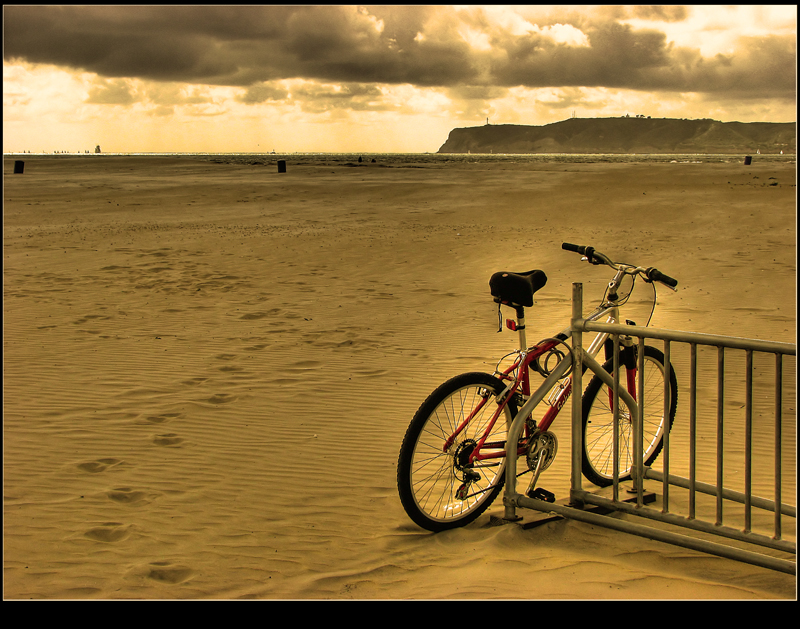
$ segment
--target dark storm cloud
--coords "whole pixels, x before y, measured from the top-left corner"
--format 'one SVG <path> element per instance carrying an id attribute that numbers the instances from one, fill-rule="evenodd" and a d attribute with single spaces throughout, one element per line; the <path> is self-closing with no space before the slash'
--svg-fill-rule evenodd
<path id="1" fill-rule="evenodd" d="M 280 89 L 265 84 L 277 79 L 302 78 L 359 85 L 377 83 L 458 88 L 485 86 L 512 87 L 585 86 L 669 91 L 730 92 L 745 96 L 794 98 L 796 38 L 776 36 L 743 40 L 734 54 L 703 58 L 697 49 L 673 47 L 661 31 L 635 28 L 618 21 L 625 18 L 678 23 L 688 15 L 685 7 L 605 7 L 588 14 L 567 7 L 552 9 L 545 22 L 537 25 L 572 24 L 586 35 L 588 46 L 559 43 L 543 31 L 515 35 L 492 23 L 478 6 L 459 12 L 451 7 L 376 7 L 361 9 L 350 6 L 280 7 L 178 6 L 140 7 L 64 7 L 32 6 L 4 8 L 4 58 L 59 65 L 86 70 L 108 78 L 134 77 L 151 80 L 249 87 L 243 103 L 281 99 Z M 465 39 L 462 26 L 483 34 L 491 47 L 471 46 Z M 124 85 L 93 97 L 125 101 Z"/>
<path id="2" fill-rule="evenodd" d="M 654 31 L 633 31 L 630 27 L 612 22 L 586 30 L 590 46 L 568 46 L 536 33 L 505 42 L 505 48 L 508 58 L 493 66 L 493 74 L 499 83 L 506 85 L 569 86 L 643 88 L 651 90 L 656 82 L 665 83 L 656 79 L 654 73 L 670 66 L 665 34 Z"/>
<path id="3" fill-rule="evenodd" d="M 216 54 L 227 37 L 233 37 L 225 20 L 215 32 L 210 23 L 216 10 L 192 12 L 182 7 L 51 7 L 4 7 L 4 59 L 21 58 L 32 62 L 47 63 L 90 71 L 106 77 L 135 77 L 148 79 L 189 81 L 232 75 L 238 67 L 228 54 Z"/>
<path id="4" fill-rule="evenodd" d="M 665 34 L 652 30 L 635 30 L 629 26 L 616 23 L 607 23 L 586 28 L 589 47 L 573 47 L 559 44 L 538 35 L 517 38 L 506 46 L 509 61 L 498 64 L 491 71 L 497 83 L 507 85 L 604 87 L 656 91 L 700 92 L 733 92 L 754 97 L 778 97 L 793 98 L 796 92 L 795 73 L 796 43 L 794 38 L 773 36 L 758 38 L 742 38 L 736 53 L 703 58 L 696 49 L 677 48 L 668 43 Z"/>
<path id="5" fill-rule="evenodd" d="M 272 102 L 284 100 L 290 95 L 286 89 L 278 88 L 263 84 L 256 84 L 248 87 L 244 94 L 236 99 L 246 104 L 254 104 L 272 101 Z"/>

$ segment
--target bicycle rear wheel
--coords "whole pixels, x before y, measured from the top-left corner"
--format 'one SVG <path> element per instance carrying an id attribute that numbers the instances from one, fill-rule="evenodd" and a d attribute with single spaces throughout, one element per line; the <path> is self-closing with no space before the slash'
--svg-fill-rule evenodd
<path id="1" fill-rule="evenodd" d="M 585 477 L 591 482 L 601 487 L 610 486 L 613 481 L 613 410 L 611 400 L 611 391 L 598 376 L 593 376 L 583 395 L 583 457 L 582 470 Z M 664 417 L 664 388 L 665 358 L 663 352 L 650 346 L 644 346 L 644 434 L 643 445 L 645 465 L 651 465 L 662 449 L 665 430 L 670 430 L 675 417 L 678 393 L 674 369 L 670 369 L 669 416 Z M 619 446 L 619 480 L 626 480 L 630 478 L 635 455 L 633 425 L 628 407 L 620 401 L 620 410 L 618 440 Z M 622 365 L 619 380 L 623 387 L 627 381 L 627 370 Z M 602 367 L 609 373 L 613 373 L 613 360 L 609 360 Z"/>
<path id="2" fill-rule="evenodd" d="M 498 378 L 484 373 L 473 372 L 456 376 L 438 387 L 422 404 L 409 425 L 399 454 L 397 476 L 399 495 L 404 508 L 411 519 L 421 527 L 436 532 L 465 525 L 473 521 L 486 510 L 500 492 L 505 479 L 505 457 L 487 459 L 470 464 L 468 460 L 498 409 L 496 398 L 507 386 Z M 508 429 L 518 409 L 511 399 L 498 417 L 485 442 L 482 453 L 504 451 Z M 448 444 L 455 430 L 474 413 L 470 421 L 456 437 Z"/>

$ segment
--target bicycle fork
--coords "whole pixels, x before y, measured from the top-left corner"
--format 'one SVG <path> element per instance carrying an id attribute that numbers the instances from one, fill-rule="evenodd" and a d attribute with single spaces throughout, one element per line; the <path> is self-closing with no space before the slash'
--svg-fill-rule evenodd
<path id="1" fill-rule="evenodd" d="M 626 371 L 626 385 L 629 393 L 636 402 L 637 399 L 637 373 L 638 369 L 637 358 L 637 349 L 636 344 L 632 337 L 628 336 L 619 336 L 619 366 L 624 367 Z M 606 359 L 607 361 L 612 359 L 614 355 L 614 343 L 610 337 L 605 342 L 604 346 Z M 609 408 L 614 411 L 613 391 L 609 387 Z M 628 324 L 633 325 L 633 322 L 627 321 Z"/>

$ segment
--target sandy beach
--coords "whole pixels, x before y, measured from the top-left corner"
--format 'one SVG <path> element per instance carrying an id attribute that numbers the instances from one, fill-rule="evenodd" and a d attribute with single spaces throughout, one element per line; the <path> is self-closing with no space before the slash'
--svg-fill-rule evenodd
<path id="1" fill-rule="evenodd" d="M 500 499 L 475 524 L 433 535 L 411 523 L 397 498 L 396 467 L 400 443 L 413 414 L 434 386 L 463 371 L 489 371 L 516 343 L 512 333 L 501 334 L 487 282 L 494 271 L 543 269 L 550 279 L 528 314 L 529 340 L 551 336 L 569 325 L 571 284 L 584 282 L 587 308 L 597 303 L 611 274 L 561 249 L 563 240 L 591 246 L 623 261 L 657 267 L 680 281 L 678 293 L 660 287 L 652 326 L 796 343 L 796 165 L 794 161 L 710 162 L 699 159 L 659 163 L 458 162 L 387 163 L 326 158 L 299 162 L 287 156 L 287 173 L 267 163 L 193 157 L 31 156 L 4 158 L 3 319 L 4 345 L 4 598 L 17 599 L 795 599 L 795 576 L 577 522 L 557 520 L 533 529 L 489 524 L 503 510 Z M 796 505 L 796 371 L 793 357 L 785 369 L 784 501 Z M 554 427 L 559 439 L 559 456 L 540 484 L 563 498 L 569 490 L 569 416 L 565 412 Z M 701 473 L 714 476 L 713 455 L 700 458 Z M 650 309 L 633 303 L 634 319 L 644 325 Z M 686 428 L 680 406 L 674 434 L 679 445 Z M 782 534 L 795 540 L 795 521 L 787 517 Z M 14 158 L 25 160 L 25 174 L 13 174 Z M 755 486 L 769 489 L 771 474 Z M 701 382 L 700 395 L 716 386 Z"/>

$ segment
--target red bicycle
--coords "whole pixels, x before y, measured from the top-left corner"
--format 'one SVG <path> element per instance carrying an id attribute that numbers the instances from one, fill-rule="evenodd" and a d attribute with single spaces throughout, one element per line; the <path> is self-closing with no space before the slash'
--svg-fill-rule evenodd
<path id="1" fill-rule="evenodd" d="M 522 273 L 498 272 L 488 282 L 499 312 L 504 305 L 515 309 L 516 318 L 506 320 L 506 327 L 519 334 L 519 348 L 500 359 L 494 374 L 472 372 L 456 376 L 436 388 L 419 408 L 408 427 L 399 454 L 397 476 L 400 499 L 409 517 L 421 527 L 435 532 L 470 524 L 489 507 L 504 486 L 508 429 L 519 412 L 526 416 L 524 429 L 516 445 L 516 457 L 524 457 L 528 467 L 519 474 L 532 473 L 526 495 L 553 502 L 555 496 L 535 486 L 541 473 L 550 466 L 557 452 L 557 438 L 549 428 L 572 393 L 572 352 L 566 341 L 572 336 L 569 328 L 528 348 L 524 309 L 533 305 L 533 295 L 547 284 L 545 272 L 534 270 Z M 584 390 L 582 401 L 583 443 L 582 470 L 586 479 L 599 486 L 608 486 L 614 477 L 614 393 L 597 374 L 593 376 Z M 670 364 L 669 413 L 665 414 L 665 360 L 663 351 L 644 345 L 644 434 L 642 460 L 650 466 L 662 449 L 664 431 L 671 429 L 677 406 L 677 379 Z M 607 265 L 616 271 L 600 304 L 585 320 L 619 323 L 620 309 L 630 299 L 637 277 L 654 286 L 651 316 L 656 304 L 655 281 L 674 289 L 678 282 L 654 268 L 616 262 L 591 247 L 562 243 L 562 249 L 580 254 L 592 265 Z M 634 457 L 631 414 L 624 404 L 618 404 L 618 480 L 630 478 Z M 619 336 L 619 381 L 635 401 L 637 395 L 638 347 L 629 336 Z M 593 357 L 605 349 L 604 371 L 613 375 L 613 342 L 607 333 L 598 334 L 585 352 Z M 541 400 L 550 406 L 538 422 L 530 416 Z M 531 377 L 533 371 L 547 379 L 532 393 Z"/>

